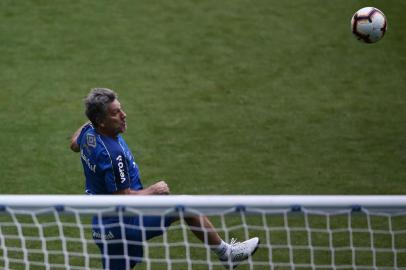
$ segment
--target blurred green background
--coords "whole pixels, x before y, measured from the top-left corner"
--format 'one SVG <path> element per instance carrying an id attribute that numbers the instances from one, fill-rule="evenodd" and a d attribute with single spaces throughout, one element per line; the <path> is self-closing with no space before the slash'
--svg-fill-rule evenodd
<path id="1" fill-rule="evenodd" d="M 2 0 L 0 4 L 0 117 L 1 193 L 84 194 L 84 181 L 79 156 L 69 150 L 69 136 L 85 121 L 83 99 L 92 87 L 108 87 L 117 91 L 127 115 L 129 127 L 124 137 L 132 149 L 140 166 L 144 184 L 149 185 L 160 179 L 167 180 L 174 194 L 406 194 L 406 78 L 405 1 L 300 0 L 290 1 L 259 0 L 189 1 L 44 1 L 16 1 Z M 388 18 L 388 31 L 383 40 L 371 45 L 358 42 L 350 32 L 350 19 L 354 12 L 364 6 L 377 6 Z"/>
<path id="2" fill-rule="evenodd" d="M 84 194 L 84 180 L 79 156 L 69 150 L 69 137 L 85 121 L 83 99 L 92 87 L 107 87 L 117 91 L 127 116 L 129 128 L 124 137 L 136 156 L 145 186 L 164 178 L 175 194 L 406 194 L 406 41 L 405 22 L 406 1 L 301 0 L 279 1 L 271 0 L 173 1 L 41 0 L 21 1 L 1 0 L 0 5 L 0 176 L 0 194 Z M 388 31 L 383 40 L 371 45 L 358 42 L 350 32 L 350 19 L 354 12 L 364 6 L 377 6 L 388 17 Z M 267 248 L 262 248 L 256 258 L 267 258 Z M 91 251 L 98 254 L 97 249 L 89 238 Z M 329 255 L 321 254 L 326 259 L 316 263 L 329 263 Z M 169 234 L 176 241 L 181 241 L 179 235 Z M 387 265 L 393 265 L 392 258 L 385 258 Z M 290 250 L 279 256 L 286 259 Z M 98 258 L 94 263 L 100 266 Z"/>

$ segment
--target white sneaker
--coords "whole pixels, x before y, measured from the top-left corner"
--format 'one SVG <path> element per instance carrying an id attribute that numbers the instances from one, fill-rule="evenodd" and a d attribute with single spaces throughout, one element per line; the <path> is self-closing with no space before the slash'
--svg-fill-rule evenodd
<path id="1" fill-rule="evenodd" d="M 220 258 L 223 264 L 226 269 L 232 269 L 236 268 L 239 264 L 241 262 L 247 259 L 255 253 L 259 246 L 260 241 L 258 237 L 255 237 L 250 239 L 243 242 L 236 242 L 236 239 L 233 238 L 231 241 L 229 250 L 225 257 L 226 258 Z"/>

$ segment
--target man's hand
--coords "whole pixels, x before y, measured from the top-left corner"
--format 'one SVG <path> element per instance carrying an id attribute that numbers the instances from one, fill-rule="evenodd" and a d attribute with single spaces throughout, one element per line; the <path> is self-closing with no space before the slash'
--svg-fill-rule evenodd
<path id="1" fill-rule="evenodd" d="M 120 195 L 168 195 L 170 194 L 170 190 L 166 182 L 164 181 L 160 181 L 144 189 L 140 190 L 133 190 L 129 188 L 119 190 L 113 193 L 113 194 Z"/>
<path id="2" fill-rule="evenodd" d="M 168 195 L 170 194 L 170 190 L 169 187 L 165 181 L 160 181 L 150 186 L 146 189 L 150 195 Z"/>

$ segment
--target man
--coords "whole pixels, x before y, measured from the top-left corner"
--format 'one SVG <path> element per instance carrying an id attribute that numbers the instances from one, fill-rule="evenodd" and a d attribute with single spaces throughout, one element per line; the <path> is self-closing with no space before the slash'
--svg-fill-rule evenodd
<path id="1" fill-rule="evenodd" d="M 86 180 L 86 193 L 94 195 L 103 194 L 132 195 L 170 195 L 170 189 L 167 183 L 162 180 L 144 189 L 140 179 L 139 169 L 129 148 L 120 134 L 127 130 L 126 114 L 123 110 L 115 92 L 105 88 L 96 88 L 91 90 L 85 101 L 86 115 L 90 121 L 81 126 L 72 136 L 70 148 L 75 152 L 80 152 L 83 167 Z M 122 221 L 128 226 L 121 228 L 119 224 L 119 217 L 110 215 L 102 218 L 93 217 L 93 238 L 104 256 L 102 260 L 104 268 L 118 270 L 133 268 L 142 259 L 143 253 L 141 241 L 163 234 L 161 223 L 167 228 L 176 219 L 172 217 L 144 216 L 140 222 L 140 216 L 125 216 Z M 235 268 L 241 261 L 245 260 L 255 252 L 259 244 L 259 239 L 255 237 L 243 242 L 227 244 L 221 239 L 207 217 L 185 217 L 186 222 L 196 237 L 209 246 L 217 255 L 227 269 Z M 140 229 L 134 229 L 141 223 L 145 227 L 154 228 L 154 230 L 147 230 L 145 235 Z M 129 241 L 116 241 L 124 238 Z M 204 230 L 207 234 L 205 238 Z"/>

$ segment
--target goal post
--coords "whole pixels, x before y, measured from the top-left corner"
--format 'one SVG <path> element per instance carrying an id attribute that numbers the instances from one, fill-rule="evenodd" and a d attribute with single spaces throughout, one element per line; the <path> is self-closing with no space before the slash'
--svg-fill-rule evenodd
<path id="1" fill-rule="evenodd" d="M 117 223 L 123 230 L 132 229 L 139 230 L 144 240 L 133 244 L 142 247 L 143 255 L 136 259 L 141 262 L 133 269 L 161 270 L 159 269 L 182 270 L 224 269 L 223 265 L 209 248 L 195 238 L 182 218 L 186 216 L 208 216 L 216 230 L 225 241 L 229 242 L 233 238 L 243 241 L 248 238 L 258 236 L 261 242 L 256 254 L 238 266 L 239 270 L 265 269 L 274 270 L 301 269 L 391 269 L 406 270 L 406 196 L 245 196 L 215 196 L 173 195 L 167 196 L 71 195 L 0 195 L 0 269 L 103 269 L 102 263 L 103 255 L 94 241 L 107 245 L 113 241 L 118 243 L 130 241 L 124 238 L 115 239 L 107 228 L 95 232 L 92 221 L 112 216 L 119 217 Z M 163 223 L 157 228 L 145 227 L 142 221 L 131 226 L 120 223 L 127 216 L 147 217 L 151 216 L 170 217 L 174 216 L 181 219 L 166 229 Z M 150 230 L 167 230 L 164 234 L 147 241 L 146 236 Z M 130 256 L 129 251 L 124 249 L 123 254 L 114 255 L 120 257 Z"/>

